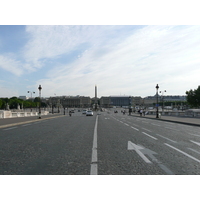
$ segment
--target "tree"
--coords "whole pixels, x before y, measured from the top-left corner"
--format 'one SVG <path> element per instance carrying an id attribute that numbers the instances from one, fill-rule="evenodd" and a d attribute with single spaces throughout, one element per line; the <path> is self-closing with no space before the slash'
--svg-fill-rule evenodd
<path id="1" fill-rule="evenodd" d="M 200 107 L 200 86 L 198 86 L 198 88 L 193 90 L 191 89 L 188 91 L 186 91 L 186 96 L 187 94 L 186 98 L 188 103 L 189 104 L 193 107 L 197 107 L 196 108 Z"/>
<path id="2" fill-rule="evenodd" d="M 0 109 L 1 109 L 3 104 L 3 100 L 1 98 L 0 100 Z"/>

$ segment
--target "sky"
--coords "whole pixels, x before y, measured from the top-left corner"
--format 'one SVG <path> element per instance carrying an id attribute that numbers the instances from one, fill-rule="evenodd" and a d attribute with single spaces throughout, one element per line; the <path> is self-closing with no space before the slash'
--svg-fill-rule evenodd
<path id="1" fill-rule="evenodd" d="M 199 86 L 200 62 L 200 25 L 89 25 L 31 25 L 27 26 L 23 25 L 0 25 L 0 97 L 25 96 L 31 96 L 27 91 L 35 92 L 36 97 L 38 94 L 38 85 L 42 86 L 42 97 L 69 95 L 77 95 L 94 97 L 95 93 L 95 85 L 97 85 L 98 93 L 98 97 L 114 95 L 124 95 L 139 96 L 143 97 L 155 95 L 156 91 L 155 86 L 159 84 L 159 91 L 166 91 L 165 95 L 185 95 L 186 90 L 195 89 Z"/>

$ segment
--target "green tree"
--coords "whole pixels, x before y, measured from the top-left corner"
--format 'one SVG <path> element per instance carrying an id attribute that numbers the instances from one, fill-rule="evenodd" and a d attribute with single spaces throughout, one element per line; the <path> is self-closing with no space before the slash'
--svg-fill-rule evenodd
<path id="1" fill-rule="evenodd" d="M 1 98 L 0 100 L 0 109 L 1 109 L 3 104 L 3 100 Z"/>
<path id="2" fill-rule="evenodd" d="M 19 105 L 22 105 L 23 101 L 24 100 L 19 99 L 16 97 L 12 97 L 11 99 L 10 97 L 8 104 L 9 102 L 10 108 L 11 109 L 17 109 L 18 104 Z"/>
<path id="3" fill-rule="evenodd" d="M 197 108 L 200 107 L 200 86 L 197 87 L 199 88 L 192 90 L 192 89 L 188 91 L 186 91 L 186 96 L 187 94 L 186 98 L 188 103 L 189 104 L 193 107 Z"/>

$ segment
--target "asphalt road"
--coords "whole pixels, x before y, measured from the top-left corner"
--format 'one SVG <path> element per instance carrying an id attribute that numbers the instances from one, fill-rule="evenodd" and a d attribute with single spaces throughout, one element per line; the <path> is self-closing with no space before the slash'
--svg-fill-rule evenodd
<path id="1" fill-rule="evenodd" d="M 75 112 L 72 117 L 65 115 L 51 115 L 46 117 L 41 120 L 33 119 L 20 120 L 16 121 L 12 119 L 12 123 L 0 124 L 0 175 L 7 175 L 91 175 L 153 175 L 200 174 L 200 127 L 198 127 L 149 119 L 124 115 L 121 113 L 114 113 L 112 109 L 110 113 L 106 112 L 96 113 L 91 117 L 87 117 L 79 112 Z"/>

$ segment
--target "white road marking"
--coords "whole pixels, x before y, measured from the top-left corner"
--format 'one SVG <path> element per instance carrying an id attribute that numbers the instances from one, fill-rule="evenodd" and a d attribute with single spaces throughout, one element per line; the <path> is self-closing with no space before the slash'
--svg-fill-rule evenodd
<path id="1" fill-rule="evenodd" d="M 191 148 L 187 148 L 189 149 L 196 153 L 200 154 L 200 152 Z"/>
<path id="2" fill-rule="evenodd" d="M 191 135 L 195 136 L 200 137 L 200 135 L 189 133 Z"/>
<path id="3" fill-rule="evenodd" d="M 198 142 L 196 142 L 191 140 L 189 140 L 195 144 L 198 144 L 196 145 L 200 146 L 200 143 Z"/>
<path id="4" fill-rule="evenodd" d="M 156 140 L 158 139 L 144 132 L 141 132 L 146 135 L 147 135 L 147 136 L 152 138 L 152 139 Z"/>
<path id="5" fill-rule="evenodd" d="M 140 130 L 136 128 L 131 126 L 131 128 L 137 131 L 138 131 Z"/>
<path id="6" fill-rule="evenodd" d="M 143 150 L 144 148 L 131 142 L 132 141 L 128 141 L 128 150 L 135 150 L 140 157 L 147 163 L 153 163 L 141 152 L 142 148 Z"/>
<path id="7" fill-rule="evenodd" d="M 4 129 L 2 130 L 6 130 L 5 131 L 17 128 L 18 127 L 9 127 L 11 128 Z"/>
<path id="8" fill-rule="evenodd" d="M 141 128 L 149 132 L 151 132 L 153 131 L 143 128 Z"/>
<path id="9" fill-rule="evenodd" d="M 170 139 L 159 134 L 156 134 L 159 136 L 170 141 L 174 143 L 178 143 L 175 141 Z"/>
<path id="10" fill-rule="evenodd" d="M 164 143 L 164 144 L 177 151 L 192 159 L 200 163 L 200 160 L 199 160 L 196 158 L 182 151 L 181 150 L 174 147 L 166 143 Z"/>
<path id="11" fill-rule="evenodd" d="M 124 123 L 126 126 L 130 126 L 128 124 Z"/>
<path id="12" fill-rule="evenodd" d="M 90 175 L 98 175 L 98 167 L 97 160 L 98 162 L 97 155 L 97 130 L 98 120 L 98 116 L 97 114 L 96 119 L 94 131 L 93 144 L 92 153 L 91 166 L 90 171 Z"/>

